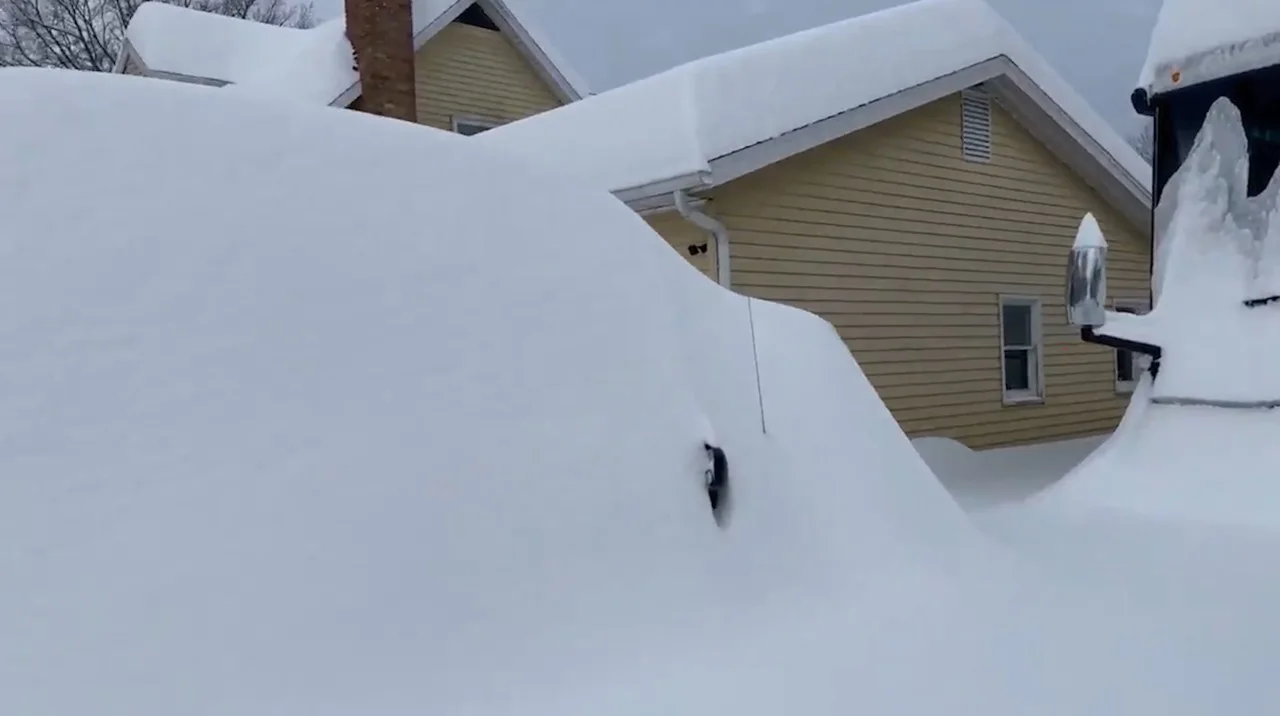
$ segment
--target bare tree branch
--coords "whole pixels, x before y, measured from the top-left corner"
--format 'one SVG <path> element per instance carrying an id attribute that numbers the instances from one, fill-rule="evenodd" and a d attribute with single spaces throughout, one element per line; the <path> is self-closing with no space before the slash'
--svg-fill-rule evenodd
<path id="1" fill-rule="evenodd" d="M 1154 151 L 1154 129 L 1153 122 L 1149 119 L 1144 121 L 1142 128 L 1128 139 L 1132 147 L 1148 162 L 1153 161 Z"/>
<path id="2" fill-rule="evenodd" d="M 93 71 L 110 71 L 121 50 L 128 21 L 144 0 L 0 0 L 0 66 L 42 66 Z M 315 24 L 310 2 L 289 0 L 161 0 L 168 3 L 212 13 L 288 27 L 309 27 Z"/>

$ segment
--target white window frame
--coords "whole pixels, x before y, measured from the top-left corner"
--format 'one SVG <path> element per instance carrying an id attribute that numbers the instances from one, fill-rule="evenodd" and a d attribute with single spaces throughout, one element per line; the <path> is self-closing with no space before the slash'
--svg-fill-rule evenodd
<path id="1" fill-rule="evenodd" d="M 1003 405 L 1019 405 L 1044 403 L 1044 347 L 1042 317 L 1042 302 L 1040 298 L 1033 296 L 1001 294 L 998 300 L 998 307 L 1000 373 L 999 377 Z M 1034 359 L 1030 371 L 1029 382 L 1032 387 L 1028 390 L 1006 390 L 1006 368 L 1005 351 L 1011 348 L 1022 348 L 1031 351 Z M 1031 334 L 1031 344 L 1024 346 L 1007 346 L 1005 338 L 1004 310 L 1006 306 L 1023 306 L 1030 309 Z"/>
<path id="2" fill-rule="evenodd" d="M 1116 394 L 1129 394 L 1133 392 L 1142 373 L 1148 368 L 1149 358 L 1145 355 L 1122 349 L 1115 349 L 1112 367 Z M 1149 303 L 1142 299 L 1114 299 L 1111 309 L 1116 312 L 1122 311 L 1142 315 L 1149 311 Z M 1128 381 L 1120 380 L 1118 361 L 1121 353 L 1130 353 L 1131 367 L 1133 379 Z"/>
<path id="3" fill-rule="evenodd" d="M 477 127 L 482 128 L 481 131 L 486 131 L 500 126 L 503 122 L 474 116 L 456 115 L 451 118 L 452 127 L 452 131 L 456 133 L 462 134 L 461 127 L 466 126 Z"/>

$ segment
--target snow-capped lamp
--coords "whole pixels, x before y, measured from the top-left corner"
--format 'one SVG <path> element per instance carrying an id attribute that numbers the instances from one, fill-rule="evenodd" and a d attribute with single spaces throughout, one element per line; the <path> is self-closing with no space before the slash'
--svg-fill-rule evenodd
<path id="1" fill-rule="evenodd" d="M 1069 324 L 1084 327 L 1099 327 L 1105 324 L 1106 286 L 1106 266 L 1107 245 L 1101 230 L 1091 212 L 1085 216 L 1081 223 L 1071 250 L 1068 263 L 1065 302 Z"/>

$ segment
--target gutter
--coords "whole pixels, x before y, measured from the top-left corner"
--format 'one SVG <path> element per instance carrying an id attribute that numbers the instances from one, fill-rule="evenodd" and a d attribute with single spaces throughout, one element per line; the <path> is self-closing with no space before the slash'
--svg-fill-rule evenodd
<path id="1" fill-rule="evenodd" d="M 716 248 L 717 281 L 722 287 L 729 288 L 731 282 L 729 233 L 726 226 L 690 203 L 690 198 L 684 190 L 677 190 L 672 193 L 673 203 L 678 213 L 688 221 L 704 231 L 712 235 Z"/>

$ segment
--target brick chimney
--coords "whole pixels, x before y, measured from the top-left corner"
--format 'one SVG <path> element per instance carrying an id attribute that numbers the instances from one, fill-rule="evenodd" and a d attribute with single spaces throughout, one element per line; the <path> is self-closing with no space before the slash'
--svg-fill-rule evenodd
<path id="1" fill-rule="evenodd" d="M 345 0 L 346 33 L 355 52 L 356 66 L 361 82 L 362 94 L 357 106 L 363 111 L 412 122 L 416 121 L 415 65 L 413 46 L 413 0 Z"/>

